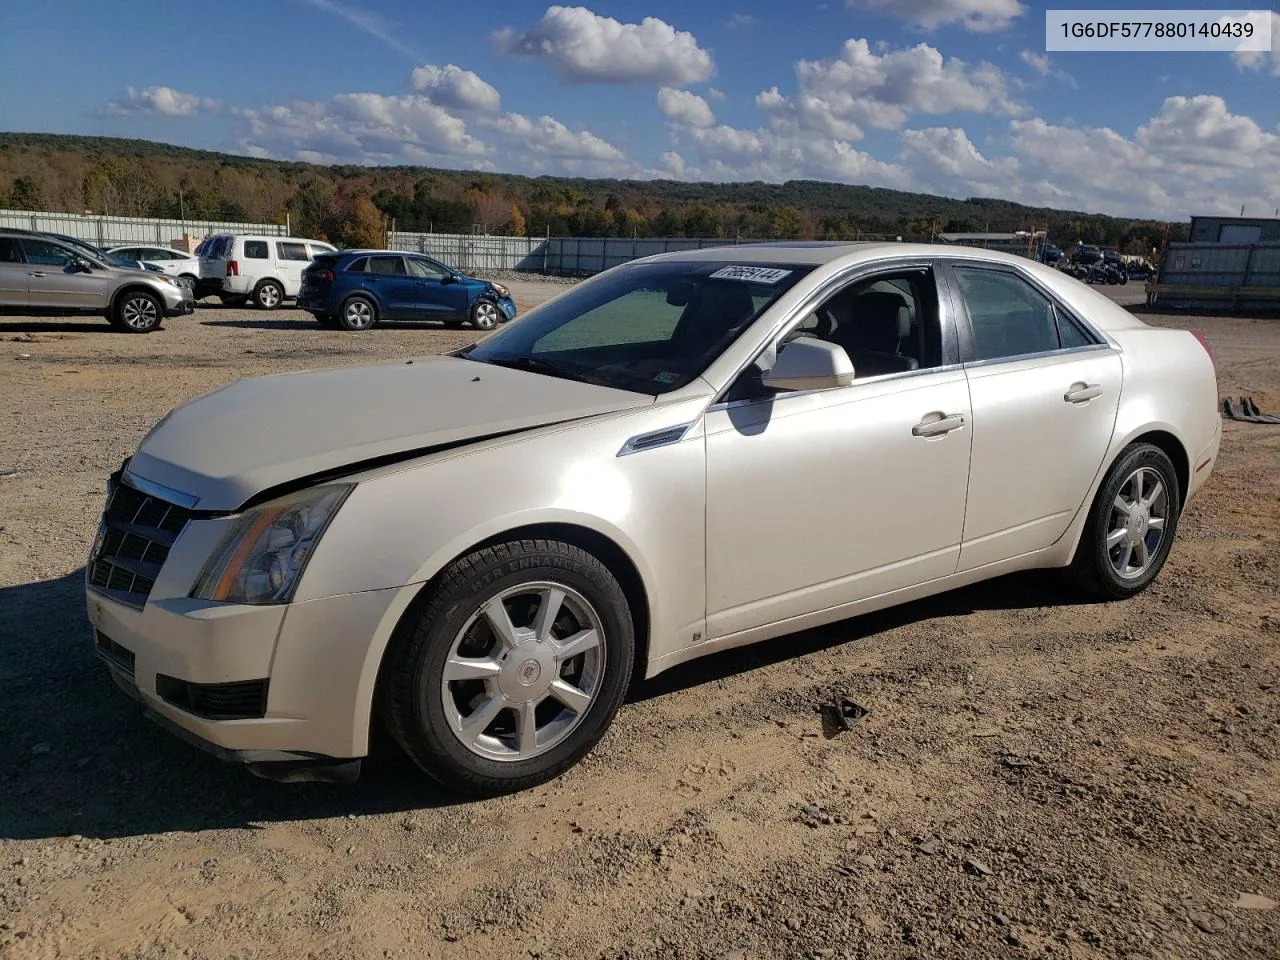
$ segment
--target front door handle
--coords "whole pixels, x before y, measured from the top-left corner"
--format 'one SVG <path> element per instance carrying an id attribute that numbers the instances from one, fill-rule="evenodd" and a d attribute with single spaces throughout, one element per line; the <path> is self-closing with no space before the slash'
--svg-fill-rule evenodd
<path id="1" fill-rule="evenodd" d="M 928 415 L 912 428 L 913 436 L 926 438 L 944 435 L 964 426 L 965 420 L 962 414 L 948 415 L 937 412 Z"/>
<path id="2" fill-rule="evenodd" d="M 1101 396 L 1103 392 L 1101 385 L 1097 384 L 1088 384 L 1081 382 L 1073 383 L 1064 396 L 1064 401 L 1075 404 L 1082 404 Z"/>
<path id="3" fill-rule="evenodd" d="M 46 272 L 30 272 L 27 274 L 31 277 L 42 278 L 46 276 Z"/>

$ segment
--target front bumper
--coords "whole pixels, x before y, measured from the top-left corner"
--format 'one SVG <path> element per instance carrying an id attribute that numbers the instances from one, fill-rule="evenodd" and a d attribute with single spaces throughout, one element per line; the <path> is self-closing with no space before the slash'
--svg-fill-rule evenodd
<path id="1" fill-rule="evenodd" d="M 170 317 L 179 316 L 190 315 L 195 312 L 195 302 L 188 291 L 186 296 L 176 304 L 168 304 L 166 308 L 166 316 Z"/>
<path id="2" fill-rule="evenodd" d="M 145 603 L 138 608 L 86 583 L 87 608 L 97 652 L 117 682 L 145 705 L 148 714 L 187 739 L 225 759 L 251 764 L 337 762 L 362 757 L 367 751 L 370 707 L 378 657 L 406 602 L 404 588 L 370 591 L 287 604 L 254 606 L 203 601 L 186 596 L 225 524 L 216 520 L 192 520 L 176 541 Z M 235 692 L 257 687 L 261 698 L 246 701 Z"/>
<path id="3" fill-rule="evenodd" d="M 503 315 L 503 322 L 515 319 L 517 315 L 517 308 L 515 302 L 510 297 L 497 299 L 495 303 Z"/>

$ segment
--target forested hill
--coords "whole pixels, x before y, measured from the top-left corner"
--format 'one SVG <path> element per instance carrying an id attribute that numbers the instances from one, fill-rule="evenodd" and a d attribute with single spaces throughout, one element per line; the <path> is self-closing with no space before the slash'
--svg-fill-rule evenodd
<path id="1" fill-rule="evenodd" d="M 180 205 L 188 218 L 284 222 L 287 213 L 296 231 L 341 242 L 367 240 L 392 218 L 398 229 L 469 232 L 478 225 L 490 233 L 571 235 L 796 237 L 843 239 L 869 234 L 903 235 L 904 239 L 927 239 L 936 232 L 1047 230 L 1061 244 L 1079 239 L 1140 251 L 1161 244 L 1166 224 L 1025 206 L 997 199 L 956 199 L 862 186 L 812 181 L 724 183 L 537 177 L 413 167 L 328 166 L 245 157 L 140 140 L 63 135 L 0 133 L 0 207 L 137 216 L 178 216 Z M 1169 239 L 1182 239 L 1186 225 L 1174 224 Z"/>

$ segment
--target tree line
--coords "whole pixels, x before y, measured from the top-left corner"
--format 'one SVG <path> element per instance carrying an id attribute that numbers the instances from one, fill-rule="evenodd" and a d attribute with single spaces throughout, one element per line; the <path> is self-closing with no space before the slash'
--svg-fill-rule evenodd
<path id="1" fill-rule="evenodd" d="M 903 241 L 930 240 L 939 233 L 1044 230 L 1058 244 L 1093 243 L 1146 254 L 1166 240 L 1186 239 L 1187 225 L 1031 207 L 989 198 L 958 199 L 870 187 L 812 181 L 726 183 L 537 177 L 413 167 L 327 166 L 235 156 L 144 141 L 58 135 L 0 134 L 0 208 L 151 217 L 289 223 L 294 232 L 343 245 L 380 246 L 386 230 L 542 236 L 854 239 L 902 236 Z"/>

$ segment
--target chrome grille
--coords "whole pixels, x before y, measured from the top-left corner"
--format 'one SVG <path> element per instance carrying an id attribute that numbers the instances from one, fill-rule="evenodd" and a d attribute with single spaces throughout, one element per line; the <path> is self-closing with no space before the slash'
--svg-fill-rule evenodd
<path id="1" fill-rule="evenodd" d="M 113 477 L 107 506 L 89 565 L 89 584 L 94 588 L 135 607 L 144 605 L 173 543 L 191 517 L 191 510 L 137 491 Z"/>

